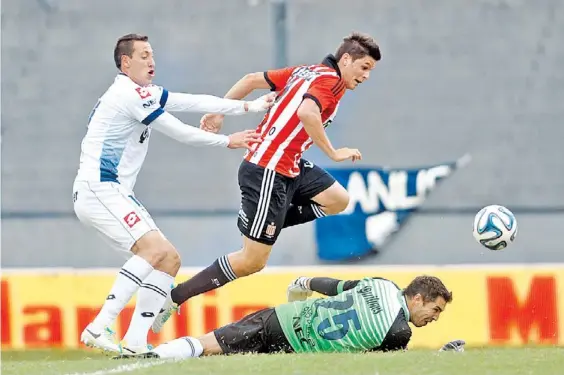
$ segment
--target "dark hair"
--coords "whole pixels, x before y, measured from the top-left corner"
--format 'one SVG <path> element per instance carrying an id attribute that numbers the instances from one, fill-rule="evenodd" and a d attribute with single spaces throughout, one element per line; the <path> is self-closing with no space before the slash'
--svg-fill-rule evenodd
<path id="1" fill-rule="evenodd" d="M 132 57 L 134 42 L 139 41 L 148 42 L 148 36 L 137 34 L 128 34 L 119 38 L 116 43 L 114 50 L 114 61 L 117 68 L 121 70 L 121 57 L 124 55 Z"/>
<path id="2" fill-rule="evenodd" d="M 439 278 L 432 276 L 418 276 L 403 290 L 403 294 L 409 297 L 413 297 L 418 294 L 420 294 L 425 302 L 435 301 L 440 295 L 448 304 L 453 300 L 452 292 L 449 292 L 445 286 Z"/>
<path id="3" fill-rule="evenodd" d="M 335 55 L 336 60 L 339 61 L 346 52 L 352 57 L 353 61 L 359 58 L 362 58 L 368 55 L 378 62 L 381 58 L 381 54 L 379 46 L 371 36 L 363 33 L 353 32 L 352 34 L 344 38 Z"/>

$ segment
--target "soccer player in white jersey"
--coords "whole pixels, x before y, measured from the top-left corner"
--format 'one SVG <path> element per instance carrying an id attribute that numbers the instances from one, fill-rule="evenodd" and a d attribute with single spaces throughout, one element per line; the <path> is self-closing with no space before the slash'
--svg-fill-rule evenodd
<path id="1" fill-rule="evenodd" d="M 74 211 L 82 223 L 95 229 L 117 249 L 134 254 L 121 268 L 100 312 L 81 334 L 81 341 L 87 345 L 107 351 L 120 351 L 126 353 L 141 353 L 148 350 L 147 343 L 148 331 L 168 295 L 180 265 L 180 258 L 176 249 L 160 231 L 147 211 L 133 193 L 134 184 L 146 156 L 151 130 L 154 129 L 188 145 L 236 148 L 250 148 L 250 144 L 259 140 L 259 135 L 251 130 L 235 133 L 228 136 L 210 133 L 184 124 L 168 111 L 192 111 L 220 113 L 233 115 L 265 111 L 271 104 L 272 97 L 262 97 L 250 102 L 220 98 L 208 95 L 194 95 L 169 92 L 162 87 L 151 84 L 156 70 L 153 52 L 146 36 L 130 34 L 118 39 L 114 52 L 114 60 L 119 72 L 114 82 L 98 101 L 88 118 L 88 129 L 81 145 L 80 166 L 73 187 Z M 111 326 L 121 311 L 137 291 L 139 291 L 131 323 L 123 341 L 117 345 Z"/>

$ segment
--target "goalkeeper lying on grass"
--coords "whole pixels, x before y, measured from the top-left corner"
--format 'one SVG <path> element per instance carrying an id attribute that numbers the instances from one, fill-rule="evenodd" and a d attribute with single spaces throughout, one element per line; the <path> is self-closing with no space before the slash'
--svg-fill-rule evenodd
<path id="1" fill-rule="evenodd" d="M 199 338 L 183 337 L 161 344 L 148 353 L 137 355 L 123 354 L 117 358 L 143 357 L 148 358 L 187 358 L 208 355 L 242 353 L 309 352 L 351 352 L 405 350 L 412 334 L 408 321 L 418 328 L 438 319 L 448 303 L 452 301 L 452 295 L 438 278 L 430 276 L 416 277 L 403 291 L 392 281 L 380 278 L 367 278 L 362 280 L 346 281 L 323 277 L 306 278 L 301 277 L 293 281 L 288 288 L 288 303 L 272 308 L 264 309 L 249 315 L 236 322 L 217 329 Z M 463 351 L 464 341 L 458 340 L 446 344 L 441 350 Z M 307 299 L 314 291 L 329 297 Z"/>

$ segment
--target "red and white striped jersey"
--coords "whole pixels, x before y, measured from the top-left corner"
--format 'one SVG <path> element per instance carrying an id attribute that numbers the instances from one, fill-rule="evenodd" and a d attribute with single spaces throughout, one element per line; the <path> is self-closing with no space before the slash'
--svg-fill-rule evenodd
<path id="1" fill-rule="evenodd" d="M 267 81 L 273 90 L 279 92 L 275 102 L 256 130 L 262 135 L 262 142 L 254 145 L 252 149 L 246 153 L 245 160 L 289 177 L 296 177 L 299 173 L 299 162 L 302 155 L 313 143 L 296 113 L 304 98 L 311 98 L 319 106 L 324 127 L 328 125 L 336 115 L 340 100 L 345 92 L 345 82 L 341 79 L 335 59 L 330 54 L 321 65 L 299 66 L 264 72 Z"/>

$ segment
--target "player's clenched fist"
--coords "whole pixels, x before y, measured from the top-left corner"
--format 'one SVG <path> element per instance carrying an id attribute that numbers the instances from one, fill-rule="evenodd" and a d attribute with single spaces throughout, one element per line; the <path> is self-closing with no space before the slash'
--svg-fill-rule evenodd
<path id="1" fill-rule="evenodd" d="M 362 155 L 358 149 L 345 148 L 342 148 L 335 150 L 331 156 L 330 156 L 333 161 L 339 162 L 351 159 L 353 162 L 362 159 Z"/>
<path id="2" fill-rule="evenodd" d="M 228 148 L 235 149 L 240 148 L 244 148 L 251 149 L 253 144 L 261 141 L 261 135 L 254 130 L 247 130 L 239 132 L 229 135 L 229 143 Z"/>

